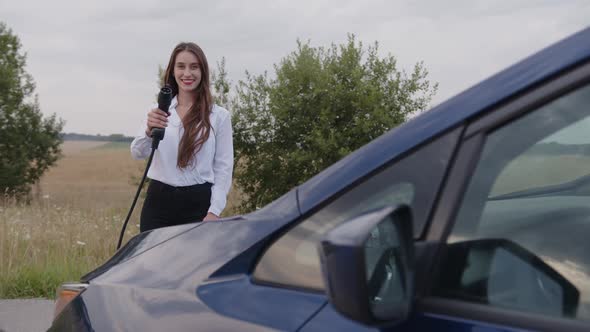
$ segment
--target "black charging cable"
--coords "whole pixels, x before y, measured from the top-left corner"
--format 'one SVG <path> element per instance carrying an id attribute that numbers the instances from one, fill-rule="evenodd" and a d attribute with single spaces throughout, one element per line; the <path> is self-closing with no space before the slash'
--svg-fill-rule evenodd
<path id="1" fill-rule="evenodd" d="M 133 201 L 121 231 L 117 246 L 117 251 L 121 246 L 122 242 L 125 231 L 127 225 L 136 203 L 144 183 L 155 152 L 159 145 L 159 142 L 164 138 L 165 130 L 164 128 L 153 128 L 151 132 L 152 144 L 151 152 L 142 178 Z M 170 106 L 172 99 L 172 89 L 166 84 L 160 91 L 158 95 L 158 108 L 163 111 L 169 114 L 168 110 Z"/>

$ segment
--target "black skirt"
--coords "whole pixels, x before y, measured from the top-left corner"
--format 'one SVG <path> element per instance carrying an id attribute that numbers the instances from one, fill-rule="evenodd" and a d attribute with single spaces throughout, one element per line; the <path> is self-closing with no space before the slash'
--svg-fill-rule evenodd
<path id="1" fill-rule="evenodd" d="M 140 220 L 140 232 L 148 231 L 157 228 L 202 221 L 206 215 L 210 206 L 211 192 L 212 183 L 207 183 L 181 187 L 176 187 L 154 180 L 150 180 L 146 198 L 142 210 Z"/>

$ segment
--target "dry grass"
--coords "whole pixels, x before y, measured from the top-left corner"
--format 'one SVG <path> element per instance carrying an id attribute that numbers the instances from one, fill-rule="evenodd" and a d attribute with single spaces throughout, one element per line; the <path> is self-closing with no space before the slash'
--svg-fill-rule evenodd
<path id="1" fill-rule="evenodd" d="M 128 208 L 137 187 L 132 182 L 133 175 L 137 177 L 141 175 L 145 162 L 133 160 L 130 156 L 129 150 L 116 145 L 112 148 L 100 148 L 105 143 L 87 142 L 65 142 L 64 147 L 64 157 L 58 162 L 57 166 L 49 170 L 42 179 L 40 196 L 46 204 L 100 212 L 106 209 Z"/>
<path id="2" fill-rule="evenodd" d="M 9 201 L 0 206 L 0 298 L 35 297 L 53 297 L 56 287 L 63 281 L 78 280 L 81 275 L 103 263 L 114 253 L 121 228 L 137 188 L 136 180 L 143 174 L 145 162 L 131 159 L 127 144 L 87 142 L 65 142 L 63 147 L 64 157 L 43 177 L 32 204 L 24 205 Z M 140 197 L 127 228 L 124 242 L 139 232 L 139 214 L 143 202 Z M 229 203 L 224 215 L 230 215 L 240 196 L 235 192 L 230 194 Z"/>

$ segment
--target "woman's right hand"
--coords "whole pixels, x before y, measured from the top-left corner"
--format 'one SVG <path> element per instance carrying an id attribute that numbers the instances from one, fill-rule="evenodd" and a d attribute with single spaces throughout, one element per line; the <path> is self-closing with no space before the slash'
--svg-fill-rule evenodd
<path id="1" fill-rule="evenodd" d="M 151 132 L 153 128 L 163 128 L 167 127 L 168 120 L 167 118 L 169 115 L 165 112 L 157 108 L 153 108 L 148 114 L 146 134 L 147 136 L 151 137 Z"/>

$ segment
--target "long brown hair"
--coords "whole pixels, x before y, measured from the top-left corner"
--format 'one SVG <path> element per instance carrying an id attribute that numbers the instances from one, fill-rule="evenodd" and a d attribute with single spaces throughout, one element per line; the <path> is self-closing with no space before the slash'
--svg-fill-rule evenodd
<path id="1" fill-rule="evenodd" d="M 176 97 L 179 88 L 174 76 L 174 68 L 177 55 L 183 51 L 188 51 L 194 54 L 198 59 L 201 72 L 201 80 L 197 88 L 197 97 L 193 104 L 183 119 L 184 132 L 179 144 L 179 150 L 177 162 L 177 167 L 182 168 L 186 168 L 192 161 L 196 154 L 202 147 L 209 137 L 211 129 L 210 115 L 212 107 L 212 97 L 210 89 L 210 83 L 208 63 L 205 55 L 202 49 L 194 43 L 188 42 L 182 42 L 177 45 L 172 52 L 163 80 L 163 85 L 168 84 L 172 89 L 172 95 Z"/>

